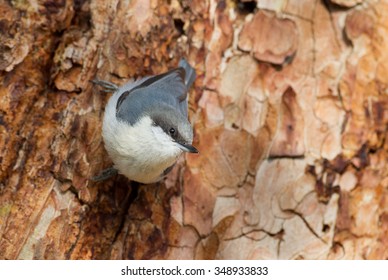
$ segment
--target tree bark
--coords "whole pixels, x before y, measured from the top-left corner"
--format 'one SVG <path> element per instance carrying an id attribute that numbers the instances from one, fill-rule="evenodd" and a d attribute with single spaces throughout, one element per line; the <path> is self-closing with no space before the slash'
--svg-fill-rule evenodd
<path id="1" fill-rule="evenodd" d="M 388 259 L 388 163 L 387 129 L 388 125 L 388 1 L 360 0 L 217 1 L 213 0 L 53 1 L 47 0 L 36 3 L 5 1 L 0 3 L 0 249 L 0 259 Z M 119 175 L 107 181 L 96 183 L 88 179 L 112 164 L 104 148 L 101 135 L 101 124 L 105 105 L 110 95 L 93 86 L 89 81 L 97 77 L 120 85 L 131 79 L 164 72 L 176 66 L 181 57 L 185 57 L 197 70 L 197 79 L 190 93 L 190 117 L 195 129 L 194 145 L 200 150 L 200 154 L 183 156 L 165 181 L 151 185 L 136 184 Z"/>

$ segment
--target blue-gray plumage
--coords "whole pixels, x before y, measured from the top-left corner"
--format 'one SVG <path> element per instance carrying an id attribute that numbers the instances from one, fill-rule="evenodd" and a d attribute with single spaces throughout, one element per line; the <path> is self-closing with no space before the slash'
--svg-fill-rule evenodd
<path id="1" fill-rule="evenodd" d="M 187 96 L 188 87 L 185 82 L 185 72 L 184 68 L 180 67 L 163 74 L 154 76 L 146 80 L 139 85 L 123 93 L 118 100 L 116 107 L 116 116 L 121 119 L 128 122 L 132 125 L 142 116 L 150 113 L 160 106 L 167 107 L 172 107 L 173 111 L 179 108 L 180 113 L 187 118 L 188 114 L 187 109 Z M 195 78 L 195 71 L 194 73 L 194 80 Z"/>
<path id="2" fill-rule="evenodd" d="M 158 181 L 169 171 L 182 151 L 194 153 L 198 152 L 192 145 L 193 133 L 192 128 L 188 120 L 188 91 L 196 77 L 195 70 L 188 64 L 186 60 L 182 59 L 177 68 L 159 75 L 144 78 L 135 82 L 130 82 L 118 88 L 110 99 L 106 107 L 103 125 L 103 136 L 106 149 L 114 163 L 114 168 L 132 180 L 144 183 L 150 183 Z M 115 88 L 112 84 L 100 81 L 96 83 L 109 88 Z M 114 173 L 113 171 L 105 174 Z"/>

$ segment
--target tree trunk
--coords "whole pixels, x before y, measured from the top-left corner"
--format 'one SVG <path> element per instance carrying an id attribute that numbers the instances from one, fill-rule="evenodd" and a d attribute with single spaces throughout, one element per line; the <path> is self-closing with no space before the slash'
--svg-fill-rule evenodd
<path id="1" fill-rule="evenodd" d="M 0 259 L 345 259 L 388 259 L 388 168 L 387 164 L 388 90 L 388 1 L 360 0 L 217 1 L 211 0 L 54 1 L 45 0 L 34 6 L 27 1 L 4 1 L 0 3 L 0 204 Z M 104 107 L 110 95 L 93 86 L 89 81 L 96 78 L 122 84 L 130 79 L 163 72 L 176 66 L 181 57 L 185 57 L 197 70 L 197 79 L 190 95 L 190 117 L 195 129 L 194 145 L 201 153 L 182 157 L 165 181 L 151 185 L 137 185 L 120 175 L 99 184 L 88 179 L 111 165 L 101 139 L 101 126 Z"/>

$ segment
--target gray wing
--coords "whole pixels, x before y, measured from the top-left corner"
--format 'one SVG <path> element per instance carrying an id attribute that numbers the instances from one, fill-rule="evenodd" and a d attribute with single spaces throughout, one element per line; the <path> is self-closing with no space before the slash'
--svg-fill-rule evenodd
<path id="1" fill-rule="evenodd" d="M 188 104 L 187 98 L 188 86 L 191 85 L 195 78 L 195 70 L 186 62 L 187 65 L 183 65 L 177 68 L 160 75 L 152 76 L 144 79 L 137 85 L 131 89 L 125 92 L 118 98 L 116 109 L 116 116 L 121 119 L 130 123 L 130 124 L 134 124 L 144 113 L 154 109 L 161 105 L 167 105 L 178 109 L 183 115 L 187 117 Z M 186 72 L 188 68 L 192 69 L 191 74 L 187 77 Z"/>

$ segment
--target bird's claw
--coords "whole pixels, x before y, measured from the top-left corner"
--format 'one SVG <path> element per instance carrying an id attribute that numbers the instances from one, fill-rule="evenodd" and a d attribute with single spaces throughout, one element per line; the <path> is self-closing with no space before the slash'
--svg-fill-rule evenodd
<path id="1" fill-rule="evenodd" d="M 115 84 L 107 81 L 95 79 L 90 81 L 96 85 L 98 85 L 104 88 L 103 92 L 114 92 L 118 90 L 120 88 Z"/>
<path id="2" fill-rule="evenodd" d="M 118 170 L 113 167 L 111 167 L 102 171 L 97 175 L 90 178 L 90 180 L 95 181 L 93 182 L 98 182 L 103 181 L 117 174 L 118 174 Z"/>

